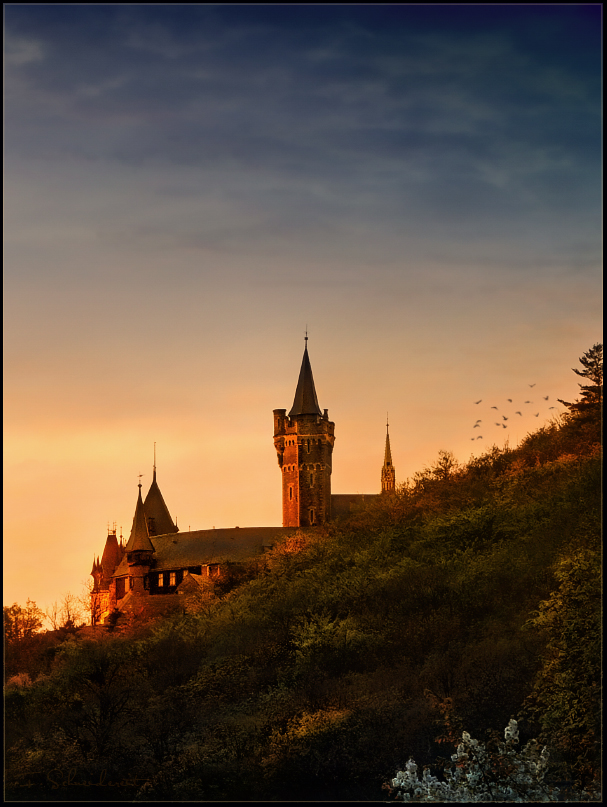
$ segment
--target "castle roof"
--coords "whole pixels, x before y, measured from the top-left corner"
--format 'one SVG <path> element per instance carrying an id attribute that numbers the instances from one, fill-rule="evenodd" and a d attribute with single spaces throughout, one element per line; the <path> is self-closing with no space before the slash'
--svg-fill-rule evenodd
<path id="1" fill-rule="evenodd" d="M 156 469 L 154 466 L 153 477 L 153 481 L 144 502 L 144 506 L 145 514 L 148 520 L 148 533 L 158 535 L 176 533 L 178 529 L 171 517 L 160 490 L 156 480 Z"/>
<path id="2" fill-rule="evenodd" d="M 126 552 L 139 551 L 153 551 L 154 548 L 150 540 L 147 524 L 147 520 L 141 495 L 141 484 L 139 484 L 139 493 L 133 523 L 129 540 L 126 546 Z"/>
<path id="3" fill-rule="evenodd" d="M 260 555 L 272 546 L 281 537 L 297 532 L 297 528 L 267 527 L 245 527 L 243 528 L 215 529 L 176 533 L 148 538 L 154 549 L 153 571 L 164 571 L 181 569 L 215 563 L 236 562 L 248 560 Z M 113 576 L 118 577 L 128 574 L 128 563 L 125 556 Z"/>
<path id="4" fill-rule="evenodd" d="M 318 402 L 309 358 L 307 348 L 307 336 L 306 343 L 293 406 L 289 413 L 289 417 L 306 414 L 322 414 Z"/>

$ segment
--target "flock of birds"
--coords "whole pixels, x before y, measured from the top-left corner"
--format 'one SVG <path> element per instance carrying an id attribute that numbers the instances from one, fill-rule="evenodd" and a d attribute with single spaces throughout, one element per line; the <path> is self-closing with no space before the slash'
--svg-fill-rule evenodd
<path id="1" fill-rule="evenodd" d="M 502 420 L 501 421 L 494 421 L 494 425 L 503 429 L 507 429 L 510 417 L 518 416 L 523 417 L 523 412 L 520 409 L 513 412 L 515 413 L 508 412 L 508 416 L 500 413 Z M 482 419 L 478 419 L 472 428 L 475 429 L 480 428 L 483 421 Z M 483 435 L 477 435 L 470 438 L 473 441 L 483 439 Z M 523 406 L 534 404 L 534 402 L 530 400 L 525 400 Z M 499 407 L 494 405 L 489 408 L 498 412 L 500 412 Z M 543 401 L 548 402 L 550 397 L 547 395 L 542 397 Z M 476 405 L 481 404 L 483 399 L 479 399 L 478 401 L 472 402 Z M 507 398 L 508 404 L 513 404 L 513 399 Z M 534 417 L 538 418 L 540 414 L 539 410 L 538 412 L 533 414 Z M 552 405 L 547 408 L 551 410 L 558 408 Z M 531 388 L 535 387 L 536 383 L 527 385 Z"/>

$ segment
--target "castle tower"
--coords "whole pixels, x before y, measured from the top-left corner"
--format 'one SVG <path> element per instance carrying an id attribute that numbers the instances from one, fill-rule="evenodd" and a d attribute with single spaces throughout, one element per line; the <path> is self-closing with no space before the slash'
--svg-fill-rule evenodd
<path id="1" fill-rule="evenodd" d="M 149 535 L 162 535 L 175 533 L 179 531 L 171 517 L 156 480 L 155 443 L 154 446 L 154 454 L 153 481 L 146 497 L 143 505 L 147 521 Z"/>
<path id="2" fill-rule="evenodd" d="M 395 490 L 395 470 L 392 463 L 388 425 L 388 421 L 386 424 L 386 438 L 384 462 L 381 473 L 381 490 L 382 494 L 394 492 Z"/>
<path id="3" fill-rule="evenodd" d="M 154 548 L 150 540 L 146 515 L 141 495 L 141 483 L 139 483 L 139 493 L 130 537 L 125 549 L 129 571 L 129 589 L 133 595 L 149 595 L 148 574 L 153 561 Z"/>
<path id="4" fill-rule="evenodd" d="M 322 525 L 331 519 L 331 486 L 332 454 L 334 442 L 334 423 L 329 420 L 327 408 L 322 414 L 319 407 L 308 352 L 306 334 L 304 353 L 293 405 L 287 417 L 285 409 L 274 409 L 274 442 L 282 475 L 282 506 L 284 527 L 305 527 Z"/>

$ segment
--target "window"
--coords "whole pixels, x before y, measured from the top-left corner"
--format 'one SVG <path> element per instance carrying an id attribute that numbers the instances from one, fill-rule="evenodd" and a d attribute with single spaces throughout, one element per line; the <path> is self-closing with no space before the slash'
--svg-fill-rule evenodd
<path id="1" fill-rule="evenodd" d="M 312 487 L 314 484 L 314 474 L 312 471 L 310 474 L 310 486 Z"/>
<path id="2" fill-rule="evenodd" d="M 163 573 L 159 573 L 158 576 L 158 587 L 163 587 L 164 583 L 164 577 Z"/>
<path id="3" fill-rule="evenodd" d="M 307 442 L 307 453 L 310 453 L 311 449 L 310 443 L 310 439 L 308 439 Z"/>
<path id="4" fill-rule="evenodd" d="M 129 577 L 129 589 L 133 589 L 134 585 L 134 577 L 130 576 Z"/>
<path id="5" fill-rule="evenodd" d="M 171 586 L 175 586 L 176 584 L 176 572 L 170 572 L 169 577 L 169 585 Z"/>
<path id="6" fill-rule="evenodd" d="M 314 524 L 315 522 L 315 513 L 314 509 L 310 509 L 309 513 L 310 517 L 310 524 Z"/>
<path id="7" fill-rule="evenodd" d="M 289 500 L 292 500 L 293 489 L 292 486 L 289 486 Z"/>

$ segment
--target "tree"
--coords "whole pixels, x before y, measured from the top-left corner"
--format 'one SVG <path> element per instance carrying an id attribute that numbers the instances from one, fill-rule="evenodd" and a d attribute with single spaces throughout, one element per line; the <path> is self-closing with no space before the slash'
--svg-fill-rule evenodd
<path id="1" fill-rule="evenodd" d="M 4 606 L 3 610 L 4 618 L 4 633 L 6 642 L 12 643 L 29 638 L 39 632 L 42 627 L 44 617 L 44 613 L 37 607 L 36 603 L 28 599 L 25 608 L 22 607 L 15 603 L 11 606 Z"/>
<path id="2" fill-rule="evenodd" d="M 89 578 L 82 582 L 82 592 L 78 599 L 78 603 L 81 609 L 82 619 L 87 613 L 90 617 L 90 625 L 94 628 L 101 622 L 104 611 L 104 599 L 107 599 L 107 592 L 103 592 L 98 589 L 96 581 Z"/>
<path id="3" fill-rule="evenodd" d="M 504 741 L 494 740 L 487 743 L 479 743 L 466 732 L 462 733 L 462 739 L 443 772 L 444 781 L 433 776 L 428 768 L 424 769 L 422 779 L 417 774 L 418 767 L 413 759 L 408 760 L 405 771 L 399 771 L 390 784 L 383 787 L 391 794 L 397 790 L 396 798 L 406 801 L 418 801 L 447 803 L 456 802 L 552 802 L 562 800 L 558 789 L 545 781 L 549 758 L 548 749 L 533 739 L 522 749 L 518 750 L 519 734 L 517 720 L 511 719 L 504 733 Z M 600 794 L 592 790 L 571 793 L 575 800 L 600 800 Z"/>
<path id="4" fill-rule="evenodd" d="M 579 784 L 586 786 L 595 781 L 600 769 L 601 709 L 601 563 L 599 553 L 588 550 L 582 550 L 561 560 L 554 569 L 559 586 L 546 601 L 541 602 L 537 613 L 530 622 L 530 627 L 546 634 L 547 644 L 542 667 L 537 676 L 532 694 L 527 700 L 526 707 L 542 727 L 542 739 L 561 752 Z"/>
<path id="5" fill-rule="evenodd" d="M 45 615 L 51 624 L 53 630 L 58 630 L 63 629 L 72 632 L 75 630 L 77 622 L 80 625 L 83 621 L 83 607 L 79 598 L 69 592 L 63 596 L 63 598 L 60 604 L 56 602 L 46 610 Z"/>
<path id="6" fill-rule="evenodd" d="M 583 367 L 583 371 L 572 367 L 574 373 L 581 377 L 589 380 L 591 384 L 579 384 L 582 394 L 581 400 L 571 403 L 558 398 L 558 401 L 569 408 L 570 412 L 575 415 L 585 417 L 593 417 L 600 416 L 602 404 L 603 376 L 603 344 L 597 343 L 589 350 L 585 352 L 579 360 Z"/>

